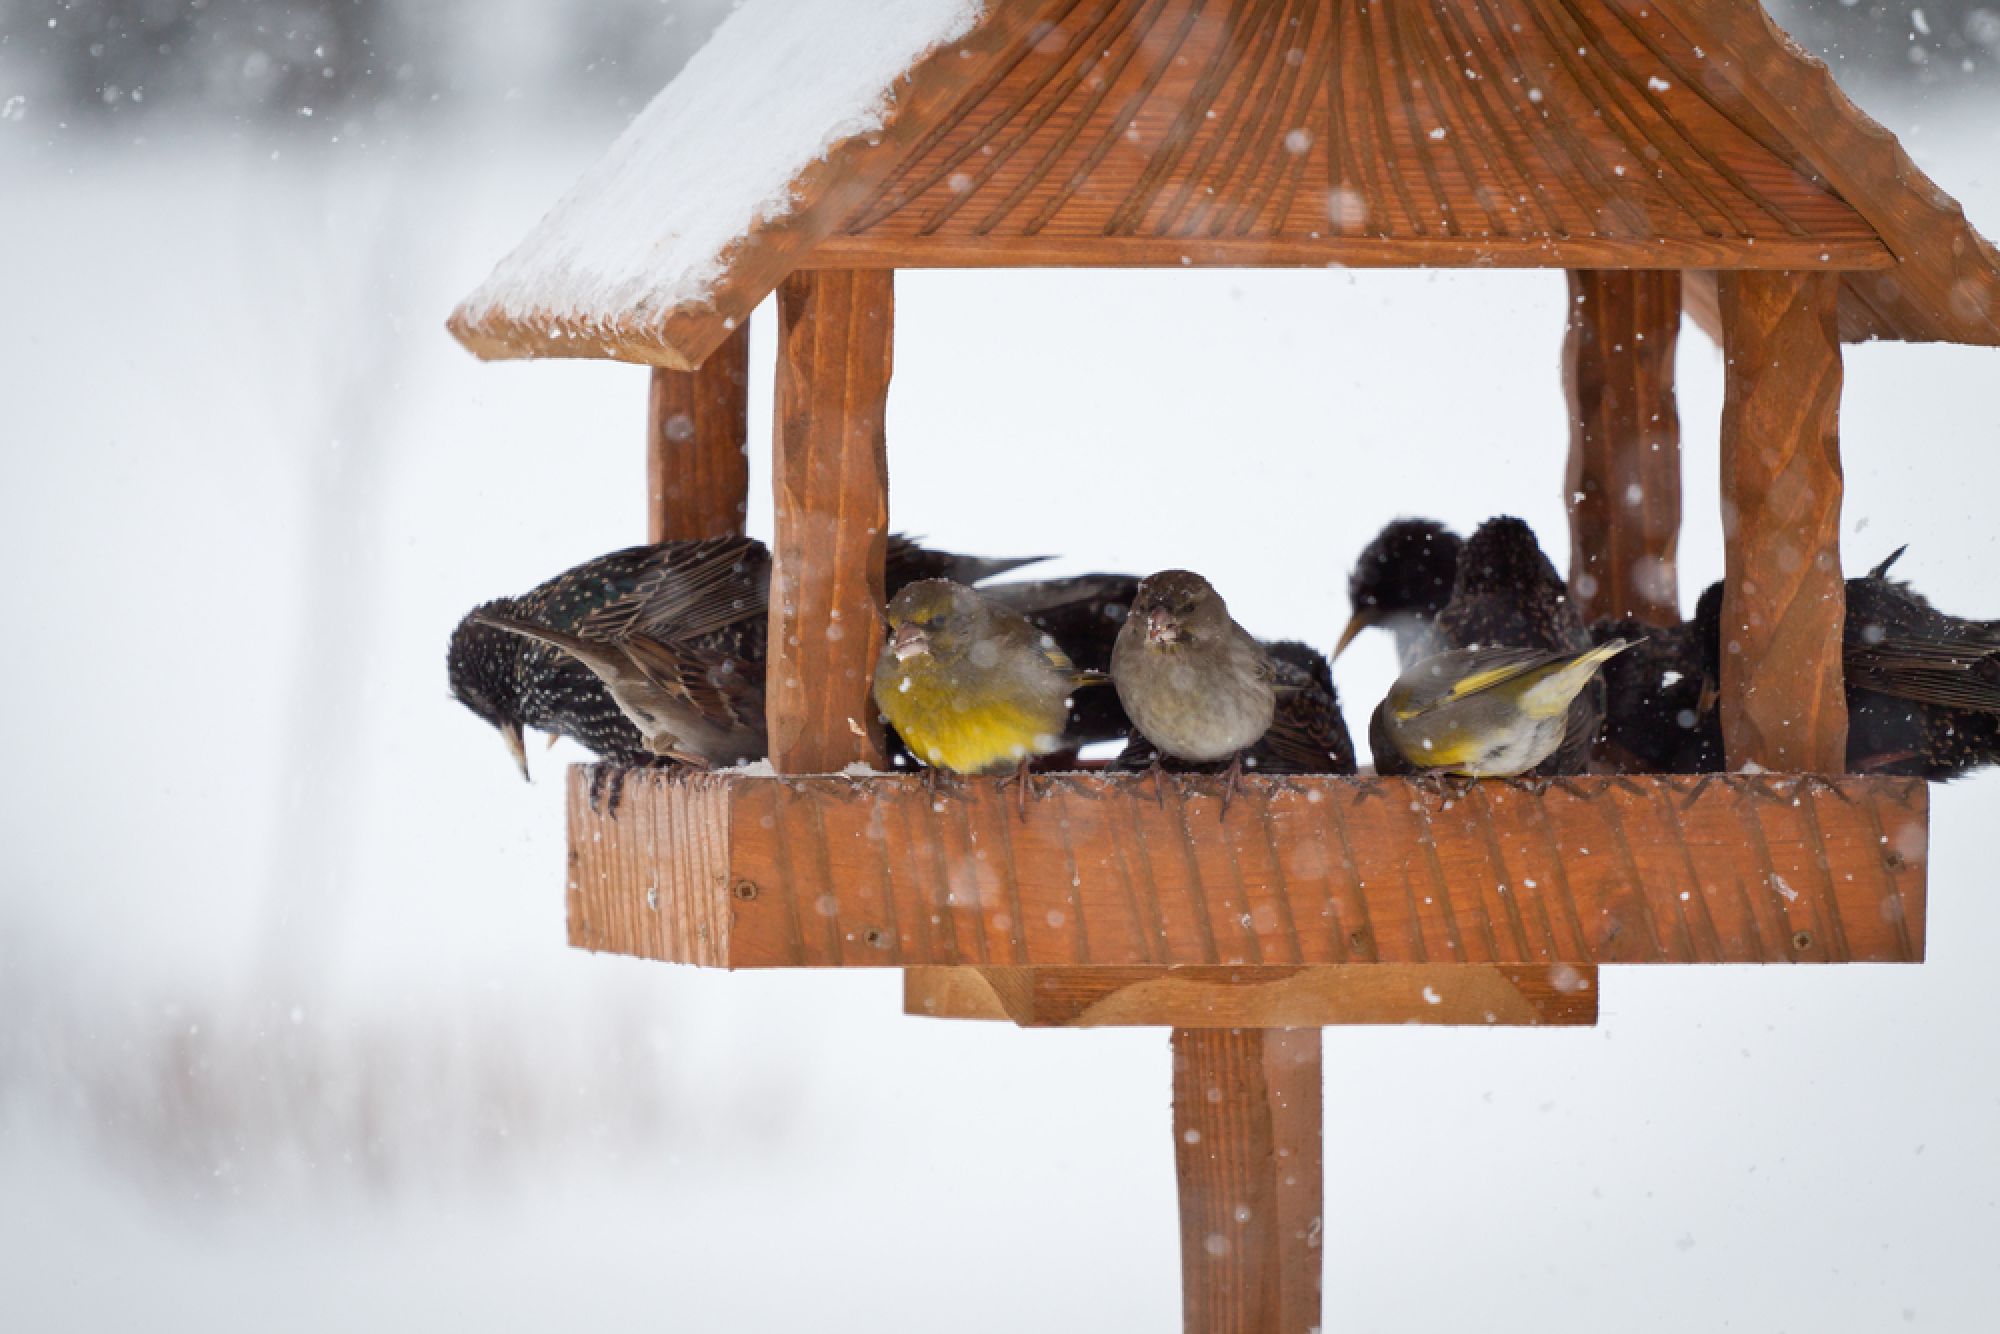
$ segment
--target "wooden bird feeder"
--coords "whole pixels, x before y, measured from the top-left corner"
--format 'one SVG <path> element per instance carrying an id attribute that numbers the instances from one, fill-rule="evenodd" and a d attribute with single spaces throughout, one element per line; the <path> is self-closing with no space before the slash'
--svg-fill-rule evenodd
<path id="1" fill-rule="evenodd" d="M 571 771 L 569 939 L 586 948 L 715 967 L 902 967 L 909 1013 L 1040 1025 L 1171 1025 L 1186 1329 L 1299 1332 L 1320 1325 L 1320 1026 L 1345 1023 L 1592 1024 L 1602 964 L 1920 962 L 1925 940 L 1927 789 L 1917 780 L 1845 776 L 1838 419 L 1842 342 L 1881 338 L 2000 345 L 2000 258 L 1941 190 L 1752 4 L 1726 0 L 994 0 L 803 7 L 752 0 L 455 315 L 450 328 L 479 357 L 594 356 L 654 366 L 648 431 L 653 539 L 741 532 L 746 505 L 748 317 L 778 293 L 768 775 L 641 772 L 614 813 L 593 810 Z M 1728 363 L 1722 434 L 1726 623 L 1745 627 L 1722 668 L 1724 738 L 1732 775 L 1581 778 L 1546 788 L 1487 781 L 1461 795 L 1370 778 L 1252 779 L 1224 816 L 1215 779 L 1174 779 L 1157 805 L 1150 784 L 1107 775 L 1048 776 L 1024 817 L 985 780 L 932 799 L 911 776 L 839 776 L 883 757 L 868 686 L 881 635 L 894 271 L 906 267 L 1546 267 L 1568 271 L 1572 593 L 1587 612 L 1676 621 L 1679 442 L 1672 359 L 1684 309 L 1721 341 Z"/>

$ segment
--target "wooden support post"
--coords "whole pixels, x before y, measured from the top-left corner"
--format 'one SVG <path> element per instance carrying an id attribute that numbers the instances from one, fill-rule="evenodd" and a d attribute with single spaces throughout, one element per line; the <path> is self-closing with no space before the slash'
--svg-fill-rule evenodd
<path id="1" fill-rule="evenodd" d="M 744 531 L 748 486 L 748 426 L 749 326 L 746 319 L 694 372 L 657 368 L 652 371 L 647 431 L 648 541 L 689 540 L 740 534 Z"/>
<path id="2" fill-rule="evenodd" d="M 1176 1030 L 1172 1032 L 1175 1146 L 1179 1183 L 1185 1331 L 1195 1334 L 1300 1334 L 1320 1327 L 1321 1293 L 1322 1124 L 1321 1039 L 1319 1029 Z"/>
<path id="3" fill-rule="evenodd" d="M 1742 272 L 1723 274 L 1718 282 L 1727 374 L 1721 444 L 1726 570 L 1722 613 L 1721 716 L 1728 765 L 1733 769 L 1752 761 L 1766 769 L 1834 773 L 1844 769 L 1847 722 L 1840 660 L 1845 598 L 1838 543 L 1843 482 L 1836 430 L 1842 371 L 1837 316 L 1840 276 L 1830 273 Z"/>
<path id="4" fill-rule="evenodd" d="M 1674 383 L 1674 359 L 1681 316 L 1681 277 L 1676 271 L 1571 270 L 1568 275 L 1571 300 L 1564 350 L 1564 376 L 1573 429 L 1565 485 L 1571 535 L 1570 591 L 1585 619 L 1628 617 L 1663 626 L 1680 622 L 1675 560 L 1681 516 L 1680 435 Z"/>
<path id="5" fill-rule="evenodd" d="M 888 510 L 884 415 L 892 364 L 893 292 L 891 271 L 796 272 L 780 285 L 773 470 L 775 514 L 766 705 L 772 764 L 782 773 L 826 773 L 858 761 L 879 767 L 883 757 L 879 722 L 869 691 L 881 639 Z"/>

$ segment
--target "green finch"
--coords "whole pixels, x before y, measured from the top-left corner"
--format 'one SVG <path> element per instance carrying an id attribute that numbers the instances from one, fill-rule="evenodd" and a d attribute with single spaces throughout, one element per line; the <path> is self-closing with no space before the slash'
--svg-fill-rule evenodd
<path id="1" fill-rule="evenodd" d="M 919 581 L 902 589 L 887 607 L 888 633 L 877 664 L 873 689 L 878 708 L 911 750 L 930 767 L 965 774 L 992 773 L 1018 768 L 1061 747 L 1072 689 L 1098 678 L 1078 671 L 1055 641 L 1020 615 L 960 584 L 940 579 Z"/>
<path id="2" fill-rule="evenodd" d="M 1632 645 L 1628 640 L 1618 639 L 1575 653 L 1554 653 L 1532 648 L 1483 647 L 1449 650 L 1426 659 L 1401 674 L 1371 718 L 1370 733 L 1379 772 L 1435 771 L 1473 777 L 1509 777 L 1527 773 L 1556 753 L 1569 733 L 1571 706 L 1604 662 Z"/>

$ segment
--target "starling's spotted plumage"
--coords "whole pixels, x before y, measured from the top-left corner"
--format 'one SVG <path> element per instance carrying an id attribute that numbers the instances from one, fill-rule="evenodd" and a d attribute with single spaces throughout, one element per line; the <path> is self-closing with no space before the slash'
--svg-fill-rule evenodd
<path id="1" fill-rule="evenodd" d="M 1592 647 L 1592 640 L 1568 595 L 1567 587 L 1541 549 L 1530 527 L 1517 518 L 1502 516 L 1488 520 L 1467 540 L 1459 555 L 1452 595 L 1434 620 L 1432 652 L 1474 648 L 1530 649 L 1557 655 L 1579 653 Z M 1584 773 L 1603 717 L 1604 687 L 1593 678 L 1571 705 L 1567 734 L 1558 750 L 1535 769 L 1540 774 Z M 1377 770 L 1388 773 L 1397 767 L 1396 756 L 1376 750 Z M 1371 726 L 1371 744 L 1378 731 Z"/>
<path id="2" fill-rule="evenodd" d="M 1887 576 L 1900 550 L 1862 577 L 1846 580 L 1842 652 L 1848 720 L 1847 767 L 1853 772 L 1896 774 L 1943 781 L 2000 761 L 2000 622 L 1968 620 L 1938 611 L 1908 585 Z M 1670 693 L 1614 690 L 1606 734 L 1630 751 L 1641 768 L 1662 772 L 1708 772 L 1726 767 L 1717 700 L 1725 638 L 1722 619 L 1722 585 L 1716 582 L 1701 594 L 1694 618 L 1673 630 L 1648 632 L 1661 637 L 1662 653 L 1652 675 L 1674 677 Z M 1682 726 L 1691 707 L 1694 725 Z"/>
<path id="3" fill-rule="evenodd" d="M 1689 773 L 1715 771 L 1724 768 L 1720 732 L 1713 709 L 1696 620 L 1663 628 L 1625 618 L 1599 621 L 1591 626 L 1592 639 L 1602 643 L 1619 637 L 1637 643 L 1602 666 L 1601 675 L 1607 693 L 1603 737 L 1609 748 L 1605 758 L 1619 769 L 1640 772 Z"/>
<path id="4" fill-rule="evenodd" d="M 1354 747 L 1343 719 L 1327 659 L 1311 647 L 1295 641 L 1272 641 L 1263 645 L 1271 660 L 1276 698 L 1270 729 L 1244 754 L 1244 769 L 1249 772 L 1268 775 L 1329 773 L 1350 775 L 1357 770 Z M 1111 765 L 1114 770 L 1133 771 L 1150 768 L 1157 760 L 1171 772 L 1221 772 L 1222 763 L 1196 764 L 1161 756 L 1143 735 L 1135 732 Z"/>
<path id="5" fill-rule="evenodd" d="M 1451 598 L 1463 542 L 1455 533 L 1434 520 L 1406 517 L 1391 522 L 1362 550 L 1349 576 L 1350 619 L 1335 646 L 1336 658 L 1362 629 L 1379 625 L 1392 631 L 1400 664 L 1406 668 L 1436 650 L 1429 638 L 1429 627 Z"/>
<path id="6" fill-rule="evenodd" d="M 566 651 L 500 628 L 494 621 L 512 621 L 568 635 L 615 639 L 637 635 L 648 641 L 652 661 L 685 671 L 692 686 L 714 686 L 731 711 L 749 711 L 728 721 L 723 744 L 706 758 L 716 763 L 763 754 L 762 702 L 770 563 L 767 548 L 750 538 L 724 538 L 701 542 L 668 542 L 618 550 L 568 570 L 519 597 L 498 599 L 473 609 L 454 631 L 447 658 L 453 693 L 464 705 L 499 730 L 526 774 L 523 728 L 570 737 L 612 764 L 653 765 L 662 759 L 593 671 Z M 1017 567 L 1026 561 L 993 561 L 926 550 L 902 538 L 890 539 L 886 575 L 892 591 L 938 568 L 976 579 Z M 676 625 L 673 616 L 686 613 L 690 570 L 705 571 L 698 621 Z"/>

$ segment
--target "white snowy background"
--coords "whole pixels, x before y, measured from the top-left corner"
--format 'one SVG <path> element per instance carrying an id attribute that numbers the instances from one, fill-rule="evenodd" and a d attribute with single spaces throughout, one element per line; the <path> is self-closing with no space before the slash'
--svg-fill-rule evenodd
<path id="1" fill-rule="evenodd" d="M 544 114 L 503 79 L 457 90 L 447 111 L 396 133 L 353 122 L 285 135 L 200 119 L 79 129 L 29 96 L 0 116 L 0 557 L 8 595 L 0 684 L 11 746 L 0 788 L 0 1327 L 10 1330 L 1159 1330 L 1179 1327 L 1167 1037 L 1149 1030 L 1038 1033 L 902 1017 L 896 973 L 723 974 L 586 955 L 564 946 L 560 746 L 523 786 L 494 735 L 447 698 L 443 645 L 463 609 L 642 535 L 644 371 L 600 364 L 477 364 L 444 335 L 442 320 L 619 128 L 616 113 Z M 1326 1326 L 1341 1330 L 1991 1330 L 2000 1300 L 2000 1028 L 1989 985 L 2000 914 L 1992 851 L 1999 778 L 1936 790 L 1928 963 L 1922 967 L 1607 969 L 1600 1026 L 1588 1031 L 1329 1030 L 1326 1036 Z M 1200 567 L 1253 629 L 1331 645 L 1352 555 L 1393 514 L 1524 515 L 1565 563 L 1559 273 L 1068 272 L 904 275 L 889 426 L 896 524 L 970 551 L 1064 553 L 1055 569 Z M 1843 411 L 1850 571 L 1910 542 L 1902 571 L 1949 610 L 1999 616 L 2000 351 L 1887 344 L 1850 349 Z M 2000 235 L 2000 120 L 1990 91 L 1866 99 L 1989 235 Z M 1720 354 L 1690 325 L 1679 358 L 1685 464 L 1682 603 L 1721 572 L 1716 490 Z M 768 536 L 769 311 L 754 326 L 752 533 Z M 1338 677 L 1356 731 L 1391 674 L 1388 643 L 1363 641 Z"/>

